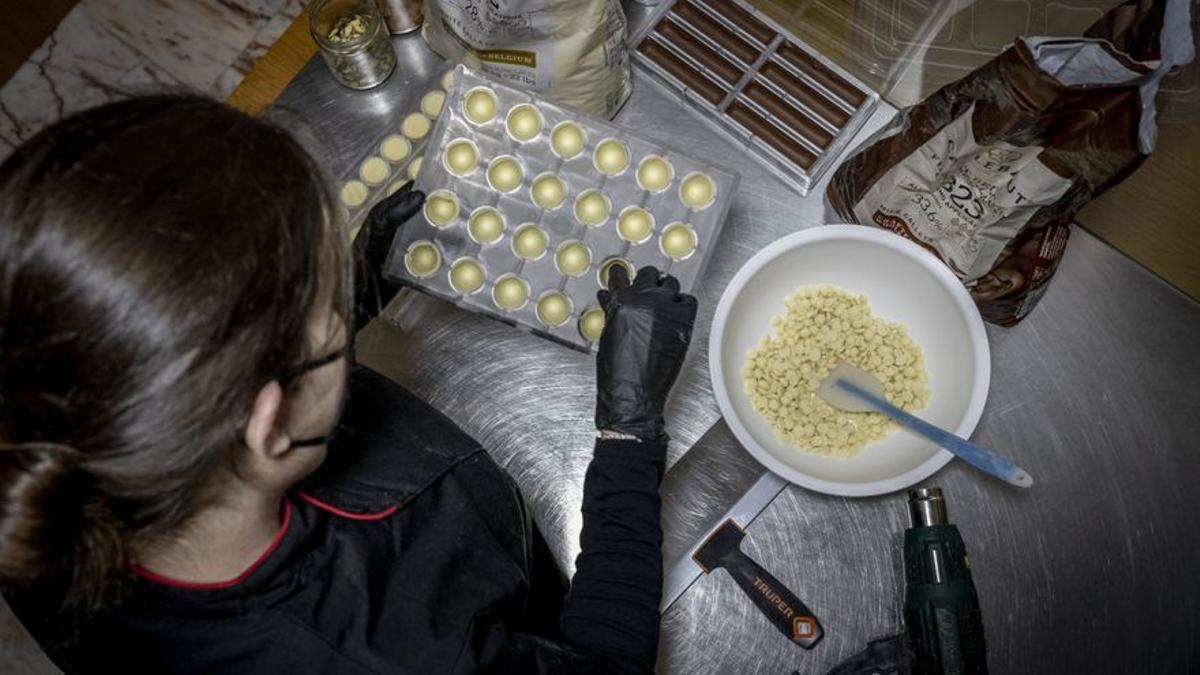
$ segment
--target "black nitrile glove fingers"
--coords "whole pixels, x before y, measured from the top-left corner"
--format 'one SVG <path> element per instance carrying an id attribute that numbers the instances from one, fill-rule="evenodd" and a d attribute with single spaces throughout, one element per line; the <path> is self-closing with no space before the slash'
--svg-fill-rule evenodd
<path id="1" fill-rule="evenodd" d="M 650 441 L 666 440 L 663 412 L 670 390 L 680 371 L 690 339 L 695 312 L 695 302 L 677 302 L 675 294 L 656 287 L 651 307 L 636 301 L 614 307 L 612 321 L 607 325 L 601 344 L 597 374 L 600 385 L 597 408 L 597 428 L 613 430 Z"/>
<path id="2" fill-rule="evenodd" d="M 413 183 L 408 182 L 397 191 L 380 202 L 375 207 L 379 209 L 378 215 L 392 224 L 393 231 L 408 220 L 420 210 L 425 200 L 425 194 L 421 191 L 414 188 Z"/>
<path id="3" fill-rule="evenodd" d="M 362 243 L 362 255 L 369 266 L 376 270 L 382 270 L 398 228 L 406 222 L 422 208 L 425 197 L 424 193 L 413 188 L 411 182 L 375 205 L 365 218 L 362 232 L 359 238 Z"/>
<path id="4" fill-rule="evenodd" d="M 598 391 L 596 417 L 597 428 L 628 434 L 647 441 L 666 440 L 663 413 L 668 395 L 679 373 L 689 345 L 697 307 L 695 297 L 680 294 L 678 281 L 652 267 L 642 268 L 630 285 L 623 270 L 614 266 L 610 281 L 610 290 L 598 292 L 598 299 L 605 311 L 607 319 L 597 358 Z"/>
<path id="5" fill-rule="evenodd" d="M 652 266 L 647 266 L 640 269 L 636 275 L 632 285 L 641 288 L 651 288 L 659 286 L 661 283 L 662 276 L 659 270 Z"/>
<path id="6" fill-rule="evenodd" d="M 610 268 L 609 275 L 609 288 L 615 290 L 629 286 L 630 282 L 626 268 L 622 265 L 614 265 Z"/>
<path id="7" fill-rule="evenodd" d="M 376 204 L 365 217 L 361 231 L 354 242 L 355 264 L 355 331 L 359 330 L 380 313 L 399 289 L 399 285 L 384 279 L 383 270 L 390 249 L 398 228 L 422 209 L 425 195 L 408 183 L 399 190 Z"/>

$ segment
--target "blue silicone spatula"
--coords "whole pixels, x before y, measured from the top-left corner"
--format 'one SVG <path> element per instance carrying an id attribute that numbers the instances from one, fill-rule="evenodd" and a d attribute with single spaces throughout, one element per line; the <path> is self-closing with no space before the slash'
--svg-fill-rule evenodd
<path id="1" fill-rule="evenodd" d="M 910 431 L 925 437 L 984 472 L 1017 487 L 1028 488 L 1034 483 L 1031 475 L 1010 461 L 983 447 L 970 442 L 908 413 L 887 401 L 883 385 L 871 374 L 844 362 L 835 366 L 819 385 L 818 394 L 825 402 L 836 408 L 850 412 L 878 412 L 886 415 Z"/>

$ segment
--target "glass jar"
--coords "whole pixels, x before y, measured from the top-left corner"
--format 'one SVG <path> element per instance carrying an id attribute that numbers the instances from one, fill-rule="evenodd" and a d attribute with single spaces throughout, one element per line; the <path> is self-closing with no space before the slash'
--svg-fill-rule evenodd
<path id="1" fill-rule="evenodd" d="M 391 33 L 396 34 L 405 34 L 421 28 L 423 20 L 423 0 L 380 0 L 379 4 Z"/>
<path id="2" fill-rule="evenodd" d="M 396 54 L 382 15 L 375 0 L 315 0 L 310 7 L 310 31 L 336 81 L 345 86 L 355 89 L 369 89 L 382 83 L 395 70 Z"/>

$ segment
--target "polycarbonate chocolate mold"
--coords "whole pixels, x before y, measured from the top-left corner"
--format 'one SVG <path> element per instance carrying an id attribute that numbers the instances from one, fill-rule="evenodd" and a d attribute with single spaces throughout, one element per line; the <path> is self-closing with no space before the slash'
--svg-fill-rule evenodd
<path id="1" fill-rule="evenodd" d="M 444 101 L 442 116 L 431 132 L 416 186 L 428 195 L 425 209 L 398 230 L 385 271 L 389 277 L 460 305 L 584 351 L 593 348 L 603 328 L 603 312 L 596 307 L 596 294 L 608 281 L 608 273 L 615 264 L 631 273 L 650 264 L 677 277 L 684 292 L 694 287 L 717 240 L 739 179 L 734 174 L 600 119 L 592 118 L 460 67 L 456 72 L 456 84 Z M 662 241 L 668 224 L 676 226 Z"/>
<path id="2" fill-rule="evenodd" d="M 426 91 L 411 106 L 397 111 L 371 148 L 372 152 L 360 158 L 343 177 L 337 188 L 342 217 L 347 224 L 347 234 L 354 234 L 371 207 L 412 180 L 414 166 L 419 167 L 437 117 L 444 105 L 447 83 L 453 84 L 454 69 L 446 69 L 415 85 Z M 446 262 L 439 260 L 439 265 L 444 266 Z"/>

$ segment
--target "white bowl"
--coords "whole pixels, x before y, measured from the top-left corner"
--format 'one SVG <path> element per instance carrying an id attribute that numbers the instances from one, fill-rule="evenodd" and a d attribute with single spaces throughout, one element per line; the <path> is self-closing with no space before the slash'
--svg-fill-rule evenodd
<path id="1" fill-rule="evenodd" d="M 915 414 L 960 436 L 969 438 L 982 413 L 990 381 L 990 355 L 986 334 L 979 313 L 963 285 L 943 263 L 911 241 L 881 229 L 856 225 L 830 225 L 797 232 L 770 244 L 747 262 L 728 285 L 718 305 L 710 338 L 710 369 L 716 397 L 725 419 L 737 438 L 760 463 L 793 483 L 823 493 L 847 496 L 870 496 L 901 490 L 925 479 L 945 465 L 954 455 L 902 429 L 866 446 L 851 458 L 839 458 L 803 451 L 780 441 L 766 420 L 756 412 L 744 390 L 742 373 L 748 351 L 771 331 L 771 318 L 785 313 L 785 298 L 800 287 L 825 284 L 866 295 L 874 315 L 903 324 L 923 350 L 929 376 L 930 402 Z"/>

